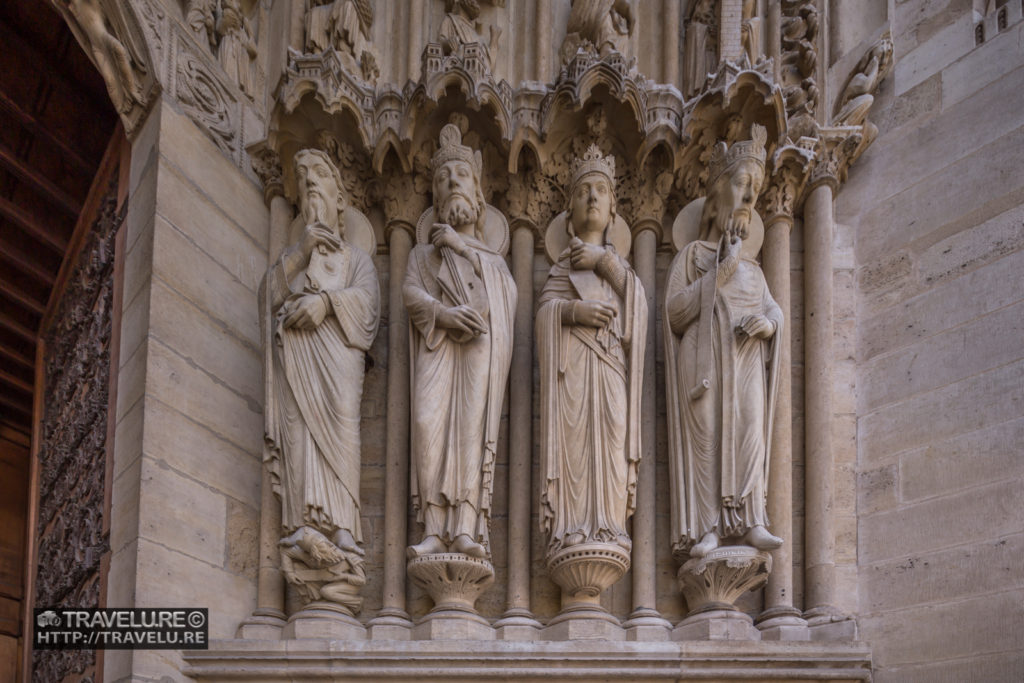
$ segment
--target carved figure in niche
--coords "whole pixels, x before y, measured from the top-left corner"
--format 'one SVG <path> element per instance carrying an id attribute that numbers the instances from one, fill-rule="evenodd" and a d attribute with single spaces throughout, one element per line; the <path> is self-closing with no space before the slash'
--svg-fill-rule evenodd
<path id="1" fill-rule="evenodd" d="M 369 50 L 370 34 L 374 19 L 374 10 L 372 0 L 310 0 L 306 13 L 306 52 L 322 52 L 330 48 L 338 50 L 349 64 L 354 73 L 361 73 L 365 80 L 374 81 L 379 73 L 375 58 Z"/>
<path id="2" fill-rule="evenodd" d="M 755 124 L 751 141 L 717 145 L 710 164 L 708 194 L 699 217 L 699 237 L 682 248 L 670 267 L 666 288 L 664 319 L 672 502 L 671 536 L 676 557 L 703 557 L 729 538 L 763 551 L 778 547 L 783 541 L 767 531 L 766 499 L 771 427 L 778 378 L 782 314 L 755 259 L 763 238 L 763 227 L 753 210 L 763 180 L 766 130 Z"/>
<path id="3" fill-rule="evenodd" d="M 893 42 L 887 34 L 867 52 L 858 63 L 847 83 L 838 101 L 838 112 L 833 123 L 837 125 L 860 125 L 864 123 L 868 112 L 874 100 L 874 93 L 893 65 Z"/>
<path id="4" fill-rule="evenodd" d="M 613 156 L 604 157 L 593 144 L 585 155 L 573 161 L 567 215 L 568 245 L 559 253 L 541 293 L 536 321 L 541 385 L 541 528 L 549 534 L 548 559 L 564 549 L 590 543 L 616 544 L 624 551 L 627 562 L 631 544 L 626 525 L 635 508 L 636 471 L 640 455 L 640 401 L 647 314 L 645 295 L 639 279 L 614 246 L 612 233 L 616 224 Z M 628 231 L 622 223 L 628 245 Z"/>
<path id="5" fill-rule="evenodd" d="M 715 0 L 696 0 L 691 6 L 686 26 L 686 37 L 684 49 L 686 95 L 690 97 L 700 92 L 703 88 L 709 73 L 717 67 L 717 22 L 715 14 L 716 6 Z"/>
<path id="6" fill-rule="evenodd" d="M 126 114 L 137 104 L 142 105 L 144 98 L 140 76 L 146 73 L 144 52 L 132 42 L 132 35 L 128 29 L 122 7 L 114 0 L 52 0 L 67 20 L 80 45 L 90 54 L 97 69 L 103 77 L 113 104 L 119 113 Z"/>
<path id="7" fill-rule="evenodd" d="M 488 211 L 481 188 L 482 156 L 461 143 L 460 128 L 448 123 L 440 133 L 440 147 L 432 158 L 434 223 L 418 237 L 419 244 L 411 251 L 403 292 L 410 320 L 412 395 L 412 498 L 418 521 L 424 525 L 423 540 L 407 549 L 410 559 L 451 551 L 482 559 L 489 556 L 489 526 L 494 467 L 501 410 L 511 358 L 513 321 L 516 302 L 515 284 L 501 253 L 484 238 Z"/>
<path id="8" fill-rule="evenodd" d="M 567 64 L 579 50 L 593 53 L 602 58 L 613 51 L 627 55 L 628 41 L 635 23 L 635 0 L 572 0 L 566 35 L 560 49 L 560 56 L 563 64 Z"/>
<path id="9" fill-rule="evenodd" d="M 757 16 L 757 0 L 743 0 L 742 10 L 741 37 L 742 45 L 750 63 L 754 65 L 761 56 L 761 36 L 760 32 L 761 26 L 761 18 Z"/>
<path id="10" fill-rule="evenodd" d="M 365 582 L 359 500 L 360 462 L 360 409 L 366 353 L 375 337 L 379 319 L 379 292 L 377 276 L 369 255 L 346 240 L 344 213 L 347 202 L 340 174 L 326 153 L 308 148 L 294 156 L 301 215 L 305 225 L 300 240 L 286 249 L 269 270 L 261 287 L 267 384 L 265 412 L 266 462 L 282 506 L 282 563 L 287 579 L 297 586 L 306 602 L 320 598 L 336 602 L 356 613 L 359 609 L 358 587 Z"/>
<path id="11" fill-rule="evenodd" d="M 216 29 L 219 40 L 218 58 L 228 78 L 238 84 L 242 91 L 251 96 L 255 95 L 252 74 L 252 61 L 257 57 L 257 49 L 253 39 L 253 33 L 248 20 L 244 14 L 239 0 L 220 0 L 220 12 L 217 20 Z"/>
<path id="12" fill-rule="evenodd" d="M 502 32 L 500 28 L 493 25 L 489 27 L 489 41 L 485 44 L 481 35 L 483 27 L 477 20 L 480 14 L 480 5 L 478 0 L 446 0 L 445 6 L 446 14 L 442 21 L 439 33 L 440 42 L 446 55 L 456 53 L 461 45 L 477 43 L 484 47 L 488 61 L 496 54 L 499 39 Z"/>
<path id="13" fill-rule="evenodd" d="M 186 23 L 196 36 L 200 43 L 209 47 L 211 51 L 215 51 L 217 46 L 216 11 L 216 0 L 190 0 L 186 14 Z"/>

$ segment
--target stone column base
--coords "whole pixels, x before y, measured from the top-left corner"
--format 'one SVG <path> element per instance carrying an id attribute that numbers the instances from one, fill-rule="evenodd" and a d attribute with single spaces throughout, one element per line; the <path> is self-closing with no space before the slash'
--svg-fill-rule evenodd
<path id="1" fill-rule="evenodd" d="M 461 640 L 493 640 L 497 637 L 495 631 L 483 617 L 475 614 L 459 610 L 432 611 L 413 627 L 411 633 L 412 640 L 444 641 Z"/>
<path id="2" fill-rule="evenodd" d="M 626 630 L 626 639 L 630 641 L 645 642 L 661 642 L 668 641 L 672 628 L 672 624 L 661 616 L 657 610 L 650 608 L 639 608 L 634 611 L 623 625 Z"/>
<path id="3" fill-rule="evenodd" d="M 498 639 L 507 640 L 529 641 L 538 639 L 542 624 L 534 618 L 531 612 L 526 609 L 520 608 L 507 610 L 503 617 L 493 624 Z"/>
<path id="4" fill-rule="evenodd" d="M 263 610 L 257 609 L 252 616 L 241 623 L 236 632 L 236 638 L 248 640 L 279 640 L 282 636 L 282 630 L 286 624 L 285 613 L 275 610 Z"/>
<path id="5" fill-rule="evenodd" d="M 393 608 L 384 608 L 378 615 L 367 623 L 367 631 L 369 639 L 378 640 L 409 640 L 413 624 L 406 611 Z"/>
<path id="6" fill-rule="evenodd" d="M 553 641 L 597 640 L 625 641 L 626 633 L 616 618 L 598 605 L 577 605 L 572 607 L 564 608 L 562 612 L 550 621 L 541 634 L 542 639 Z"/>
<path id="7" fill-rule="evenodd" d="M 753 620 L 748 615 L 734 609 L 726 610 L 710 610 L 691 615 L 682 620 L 671 633 L 671 640 L 676 641 L 701 640 L 761 641 L 761 633 L 753 624 Z"/>
<path id="8" fill-rule="evenodd" d="M 761 632 L 762 640 L 793 641 L 805 641 L 810 640 L 810 633 L 807 623 L 800 615 L 800 611 L 792 607 L 778 607 L 765 610 L 756 620 L 757 627 Z"/>
<path id="9" fill-rule="evenodd" d="M 286 640 L 295 639 L 365 640 L 367 636 L 365 627 L 343 608 L 333 603 L 318 601 L 310 604 L 290 617 L 282 630 L 281 638 Z"/>
<path id="10" fill-rule="evenodd" d="M 810 640 L 823 641 L 856 640 L 858 634 L 855 620 L 830 604 L 813 608 L 804 613 L 810 632 Z"/>

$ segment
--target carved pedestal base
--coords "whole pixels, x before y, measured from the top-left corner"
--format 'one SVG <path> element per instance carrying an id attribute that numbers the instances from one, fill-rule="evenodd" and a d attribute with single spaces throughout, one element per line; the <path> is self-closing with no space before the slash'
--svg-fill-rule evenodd
<path id="1" fill-rule="evenodd" d="M 392 608 L 384 608 L 372 619 L 367 624 L 367 631 L 370 639 L 379 640 L 409 640 L 413 625 L 407 613 L 403 610 Z"/>
<path id="2" fill-rule="evenodd" d="M 544 631 L 545 638 L 551 640 L 601 639 L 620 640 L 625 639 L 625 633 L 617 619 L 606 611 L 600 604 L 600 597 L 603 591 L 619 580 L 630 567 L 630 554 L 619 545 L 606 543 L 585 543 L 564 548 L 548 558 L 547 564 L 549 575 L 562 589 L 562 609 L 559 615 L 550 621 Z"/>
<path id="3" fill-rule="evenodd" d="M 630 641 L 647 642 L 661 642 L 669 640 L 669 636 L 672 629 L 671 623 L 661 617 L 660 613 L 651 608 L 637 608 L 623 625 L 626 630 L 626 639 Z"/>
<path id="4" fill-rule="evenodd" d="M 772 560 L 770 554 L 748 546 L 724 546 L 711 551 L 704 557 L 691 559 L 682 565 L 677 575 L 691 615 L 709 610 L 735 610 L 734 603 L 743 593 L 757 589 L 765 584 L 771 570 Z"/>
<path id="5" fill-rule="evenodd" d="M 511 640 L 528 641 L 537 639 L 540 630 L 542 626 L 533 616 L 531 612 L 524 608 L 507 610 L 503 617 L 493 624 L 498 640 Z"/>
<path id="6" fill-rule="evenodd" d="M 281 638 L 286 639 L 366 640 L 366 629 L 342 607 L 334 603 L 323 601 L 315 601 L 291 616 L 282 631 Z"/>
<path id="7" fill-rule="evenodd" d="M 481 593 L 494 581 L 494 567 L 487 561 L 459 553 L 439 553 L 426 555 L 410 560 L 407 566 L 408 576 L 429 594 L 435 605 L 431 612 L 412 629 L 412 639 L 446 640 L 457 639 L 492 639 L 496 636 L 488 622 L 476 613 L 475 602 Z"/>

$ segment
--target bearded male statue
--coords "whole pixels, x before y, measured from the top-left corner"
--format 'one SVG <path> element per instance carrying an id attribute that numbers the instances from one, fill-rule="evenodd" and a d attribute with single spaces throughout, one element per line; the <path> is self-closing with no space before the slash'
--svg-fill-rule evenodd
<path id="1" fill-rule="evenodd" d="M 664 313 L 671 484 L 671 537 L 676 557 L 700 558 L 727 542 L 763 550 L 778 548 L 783 541 L 769 532 L 766 508 L 770 439 L 776 395 L 783 321 L 781 310 L 771 295 L 756 257 L 763 239 L 763 229 L 753 210 L 764 176 L 766 130 L 754 124 L 752 139 L 729 146 L 720 141 L 711 158 L 707 195 L 700 218 L 698 238 L 684 246 L 671 265 L 667 281 Z"/>
<path id="2" fill-rule="evenodd" d="M 502 253 L 484 237 L 487 211 L 480 182 L 482 163 L 480 154 L 461 144 L 460 128 L 449 123 L 440 132 L 440 146 L 432 159 L 433 181 L 433 222 L 418 231 L 418 243 L 411 253 L 403 293 L 410 320 L 412 497 L 418 521 L 424 525 L 423 540 L 407 549 L 410 560 L 441 553 L 456 553 L 483 560 L 489 557 L 489 526 L 494 469 L 501 410 L 511 358 L 516 289 Z"/>
<path id="3" fill-rule="evenodd" d="M 297 153 L 294 160 L 302 220 L 305 225 L 300 240 L 286 249 L 266 274 L 260 292 L 266 366 L 265 457 L 275 492 L 281 501 L 284 538 L 280 542 L 283 572 L 305 601 L 329 600 L 354 613 L 359 611 L 358 587 L 365 584 L 359 500 L 360 464 L 360 409 L 366 353 L 376 335 L 379 318 L 379 292 L 377 276 L 369 255 L 344 239 L 346 200 L 340 174 L 326 153 L 308 148 Z"/>

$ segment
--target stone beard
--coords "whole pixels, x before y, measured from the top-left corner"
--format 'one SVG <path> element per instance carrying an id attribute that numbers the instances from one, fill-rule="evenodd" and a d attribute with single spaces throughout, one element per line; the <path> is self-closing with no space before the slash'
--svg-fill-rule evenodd
<path id="1" fill-rule="evenodd" d="M 483 241 L 481 228 L 486 211 L 471 150 L 461 145 L 458 129 L 449 124 L 442 133 L 442 146 L 435 158 L 434 201 L 438 223 L 431 228 L 431 243 L 417 245 L 411 253 L 403 293 L 410 319 L 412 498 L 418 521 L 425 525 L 424 540 L 408 549 L 410 558 L 451 551 L 482 559 L 489 557 L 489 525 L 494 466 L 502 405 L 511 358 L 516 288 L 503 256 Z"/>
<path id="2" fill-rule="evenodd" d="M 543 486 L 541 494 L 541 529 L 549 534 L 548 557 L 570 546 L 592 543 L 615 544 L 628 553 L 631 545 L 626 522 L 635 509 L 636 474 L 640 453 L 639 411 L 647 314 L 644 290 L 635 273 L 607 240 L 613 217 L 612 176 L 592 172 L 574 183 L 568 220 L 575 237 L 553 265 L 539 298 L 536 326 L 540 371 L 540 445 Z M 604 197 L 590 200 L 580 188 L 589 183 L 603 188 Z M 590 249 L 593 257 L 576 257 Z"/>
<path id="3" fill-rule="evenodd" d="M 288 579 L 300 585 L 306 602 L 322 597 L 357 604 L 332 592 L 330 584 L 363 582 L 359 493 L 360 469 L 360 408 L 364 370 L 364 357 L 376 334 L 379 317 L 378 279 L 369 255 L 342 240 L 340 218 L 345 201 L 339 190 L 340 178 L 325 154 L 306 150 L 296 156 L 301 211 L 307 224 L 301 242 L 289 247 L 267 273 L 261 290 L 267 369 L 266 418 L 267 464 L 282 505 L 282 529 L 287 537 L 280 542 L 286 574 L 297 563 L 328 574 L 315 577 L 306 569 L 295 569 Z"/>
<path id="4" fill-rule="evenodd" d="M 740 253 L 742 244 L 749 236 L 753 207 L 763 176 L 763 146 L 760 157 L 737 154 L 713 180 L 701 221 L 701 238 L 686 245 L 673 261 L 667 278 L 664 320 L 672 503 L 671 534 L 675 555 L 702 557 L 728 539 L 764 550 L 778 547 L 783 541 L 767 532 L 766 492 L 772 417 L 778 377 L 782 314 L 753 255 Z"/>

